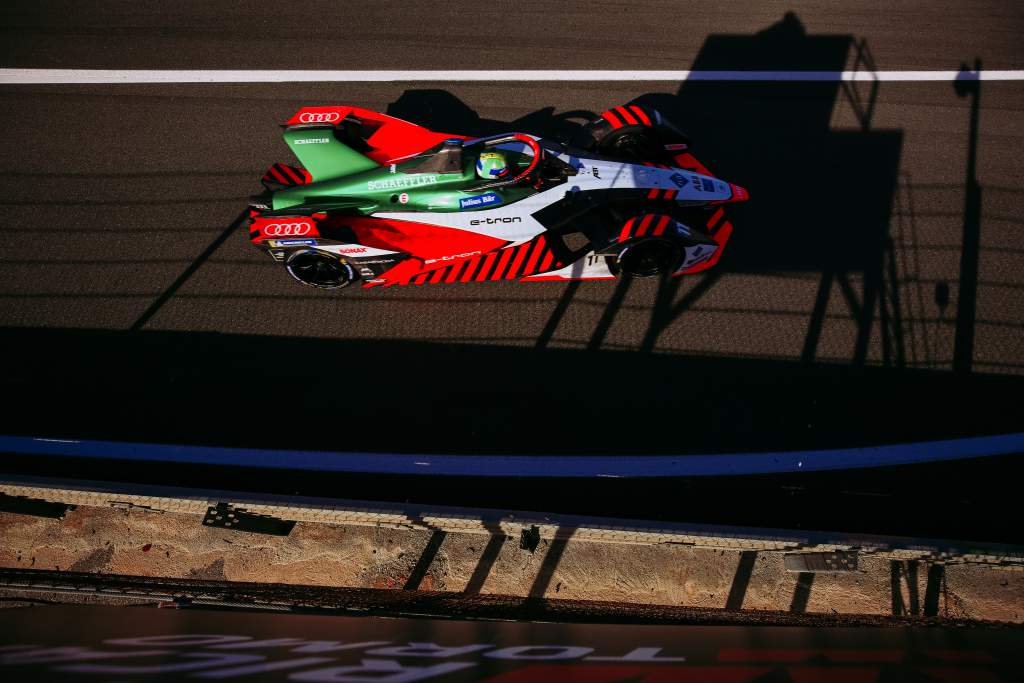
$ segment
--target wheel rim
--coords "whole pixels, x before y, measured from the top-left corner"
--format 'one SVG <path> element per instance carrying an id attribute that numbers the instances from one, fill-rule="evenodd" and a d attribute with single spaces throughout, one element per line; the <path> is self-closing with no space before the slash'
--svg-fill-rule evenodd
<path id="1" fill-rule="evenodd" d="M 607 141 L 604 146 L 606 153 L 625 158 L 652 160 L 664 152 L 652 138 L 646 132 L 625 132 Z"/>
<path id="2" fill-rule="evenodd" d="M 636 243 L 625 248 L 619 255 L 620 268 L 625 272 L 638 277 L 649 277 L 670 272 L 674 268 L 678 255 L 678 251 L 674 245 L 665 240 L 649 240 Z"/>
<path id="3" fill-rule="evenodd" d="M 641 136 L 635 135 L 624 135 L 615 140 L 613 145 L 615 152 L 623 156 L 641 158 L 645 150 L 645 141 Z"/>
<path id="4" fill-rule="evenodd" d="M 334 288 L 346 286 L 351 280 L 350 270 L 340 261 L 321 254 L 305 252 L 293 255 L 287 265 L 288 270 L 297 280 L 313 286 L 325 288 Z"/>

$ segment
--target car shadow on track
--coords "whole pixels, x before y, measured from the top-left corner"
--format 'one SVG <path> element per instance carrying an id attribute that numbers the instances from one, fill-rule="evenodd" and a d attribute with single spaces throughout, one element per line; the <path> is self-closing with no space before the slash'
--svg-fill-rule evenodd
<path id="1" fill-rule="evenodd" d="M 573 110 L 557 113 L 555 106 L 546 107 L 509 122 L 483 118 L 468 105 L 450 92 L 440 89 L 409 89 L 386 109 L 387 114 L 439 131 L 455 131 L 461 134 L 480 137 L 505 133 L 511 130 L 522 131 L 554 139 L 572 140 L 582 132 L 582 124 L 596 117 L 597 113 L 585 110 Z"/>

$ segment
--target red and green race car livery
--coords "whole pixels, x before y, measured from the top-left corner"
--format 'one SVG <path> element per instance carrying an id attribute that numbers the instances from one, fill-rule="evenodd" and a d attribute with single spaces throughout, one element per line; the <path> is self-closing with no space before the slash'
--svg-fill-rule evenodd
<path id="1" fill-rule="evenodd" d="M 572 144 L 517 132 L 479 138 L 437 132 L 387 115 L 350 106 L 306 107 L 285 123 L 284 138 L 302 166 L 275 163 L 263 177 L 264 192 L 251 198 L 249 214 L 250 239 L 304 284 L 332 290 L 360 282 L 364 287 L 462 282 L 609 279 L 619 276 L 675 276 L 702 271 L 716 264 L 733 230 L 724 205 L 748 199 L 747 190 L 717 178 L 690 153 L 688 140 L 656 111 L 635 104 L 612 108 L 583 127 L 580 143 Z"/>

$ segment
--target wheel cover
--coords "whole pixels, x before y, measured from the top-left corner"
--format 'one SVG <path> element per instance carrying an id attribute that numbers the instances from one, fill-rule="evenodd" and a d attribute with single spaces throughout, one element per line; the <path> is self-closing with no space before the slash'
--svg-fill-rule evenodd
<path id="1" fill-rule="evenodd" d="M 328 289 L 344 287 L 351 283 L 354 278 L 351 267 L 337 259 L 317 252 L 298 252 L 290 257 L 286 265 L 287 270 L 296 280 L 311 286 Z"/>
<path id="2" fill-rule="evenodd" d="M 606 140 L 603 146 L 605 153 L 625 158 L 644 160 L 654 160 L 662 151 L 656 142 L 647 131 L 625 131 Z"/>
<path id="3" fill-rule="evenodd" d="M 679 249 L 668 240 L 658 239 L 638 242 L 628 246 L 619 253 L 619 264 L 623 271 L 637 277 L 650 277 L 660 274 L 665 274 L 673 271 L 679 256 Z"/>

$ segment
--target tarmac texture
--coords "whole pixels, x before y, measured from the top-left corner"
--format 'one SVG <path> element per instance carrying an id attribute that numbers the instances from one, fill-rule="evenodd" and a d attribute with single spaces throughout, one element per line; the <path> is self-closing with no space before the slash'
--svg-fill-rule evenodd
<path id="1" fill-rule="evenodd" d="M 832 445 L 1016 431 L 1022 421 L 1002 400 L 1019 392 L 1024 371 L 1024 90 L 1019 82 L 920 83 L 583 82 L 579 83 L 367 83 L 3 86 L 0 161 L 5 248 L 0 259 L 0 319 L 17 362 L 4 387 L 25 398 L 1 426 L 8 432 L 67 434 L 172 441 L 247 441 L 216 426 L 244 423 L 294 400 L 317 418 L 295 445 L 412 449 L 369 418 L 376 437 L 368 444 L 347 406 L 368 398 L 408 431 L 434 421 L 448 426 L 419 440 L 426 450 L 529 448 L 497 424 L 556 414 L 537 450 L 585 451 L 605 442 L 600 424 L 646 422 L 643 433 L 614 444 L 625 451 L 725 448 Z M 718 268 L 686 279 L 572 283 L 484 283 L 323 292 L 303 287 L 248 244 L 237 220 L 265 167 L 290 158 L 277 126 L 304 104 L 352 103 L 453 133 L 565 133 L 612 105 L 629 102 L 651 104 L 693 136 L 695 152 L 713 171 L 750 190 L 752 200 L 732 211 L 735 234 Z M 185 4 L 10 2 L 0 8 L 0 66 L 45 68 L 432 69 L 745 69 L 857 71 L 1024 67 L 1024 9 L 1016 3 L 906 3 L 880 11 L 871 3 L 731 3 L 715 10 L 674 3 L 531 3 L 506 16 L 470 3 L 291 3 L 285 9 L 253 2 Z M 681 435 L 672 416 L 690 412 L 700 427 Z M 429 419 L 415 417 L 424 400 L 434 405 Z"/>

